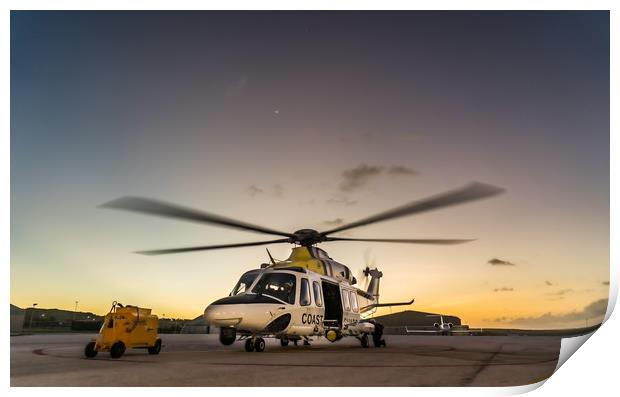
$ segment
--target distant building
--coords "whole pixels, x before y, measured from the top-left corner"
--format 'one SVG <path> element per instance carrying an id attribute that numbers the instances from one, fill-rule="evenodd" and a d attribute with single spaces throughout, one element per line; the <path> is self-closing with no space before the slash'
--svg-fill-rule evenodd
<path id="1" fill-rule="evenodd" d="M 11 335 L 16 334 L 20 334 L 23 330 L 24 323 L 25 319 L 25 310 L 18 307 L 14 305 L 10 304 L 10 331 Z"/>
<path id="2" fill-rule="evenodd" d="M 383 325 L 385 333 L 390 334 L 408 334 L 408 329 L 431 330 L 435 330 L 434 323 L 440 323 L 440 314 L 415 311 L 404 311 L 397 313 L 375 317 L 374 320 Z M 443 315 L 443 319 L 444 323 L 451 323 L 456 327 L 462 327 L 461 320 L 459 317 L 448 315 Z"/>

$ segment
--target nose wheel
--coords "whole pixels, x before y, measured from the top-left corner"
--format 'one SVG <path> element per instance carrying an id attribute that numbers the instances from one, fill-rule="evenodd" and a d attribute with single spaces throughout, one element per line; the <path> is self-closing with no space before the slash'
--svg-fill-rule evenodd
<path id="1" fill-rule="evenodd" d="M 257 337 L 259 338 L 250 338 L 246 340 L 245 345 L 245 351 L 248 352 L 253 352 L 251 351 L 259 352 L 263 352 L 265 349 L 265 342 L 263 338 Z"/>

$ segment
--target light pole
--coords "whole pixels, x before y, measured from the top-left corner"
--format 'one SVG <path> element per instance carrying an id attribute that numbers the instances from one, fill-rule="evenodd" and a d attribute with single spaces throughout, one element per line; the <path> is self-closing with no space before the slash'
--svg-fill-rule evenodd
<path id="1" fill-rule="evenodd" d="M 34 315 L 35 307 L 39 304 L 37 303 L 33 303 L 32 308 L 32 309 L 29 321 L 29 329 L 33 328 L 32 327 L 32 319 Z"/>
<path id="2" fill-rule="evenodd" d="M 74 321 L 77 314 L 78 302 L 76 299 L 75 303 L 75 307 L 73 317 L 73 319 Z"/>

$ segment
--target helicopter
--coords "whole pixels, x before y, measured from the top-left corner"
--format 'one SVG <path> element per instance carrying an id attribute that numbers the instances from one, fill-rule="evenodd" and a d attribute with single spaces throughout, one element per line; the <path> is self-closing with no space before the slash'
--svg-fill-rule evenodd
<path id="1" fill-rule="evenodd" d="M 156 255 L 287 243 L 296 245 L 287 260 L 276 261 L 267 250 L 270 261 L 243 274 L 229 295 L 210 303 L 203 312 L 207 325 L 219 327 L 219 340 L 224 345 L 232 345 L 237 340 L 244 341 L 246 352 L 261 352 L 265 350 L 265 338 L 277 338 L 283 346 L 303 340 L 306 345 L 312 337 L 324 336 L 331 343 L 346 337 L 356 337 L 364 348 L 369 347 L 371 338 L 375 347 L 387 346 L 383 336 L 383 326 L 369 317 L 380 307 L 410 305 L 414 300 L 391 303 L 379 303 L 380 278 L 384 275 L 379 269 L 366 267 L 362 273 L 369 283 L 366 289 L 356 287 L 358 281 L 353 275 L 349 267 L 331 258 L 318 244 L 349 241 L 418 244 L 451 245 L 469 242 L 475 239 L 423 239 L 353 238 L 332 236 L 336 233 L 389 220 L 439 209 L 501 194 L 503 189 L 487 184 L 474 182 L 461 188 L 432 196 L 350 223 L 320 232 L 313 229 L 302 229 L 289 233 L 149 198 L 127 196 L 105 203 L 103 207 L 202 223 L 278 236 L 278 239 L 239 243 L 137 251 L 141 254 Z"/>

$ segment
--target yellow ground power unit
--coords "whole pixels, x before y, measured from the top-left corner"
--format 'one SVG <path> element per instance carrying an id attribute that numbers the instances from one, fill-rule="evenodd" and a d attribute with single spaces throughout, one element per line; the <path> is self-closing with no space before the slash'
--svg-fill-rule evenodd
<path id="1" fill-rule="evenodd" d="M 158 317 L 151 314 L 151 309 L 147 309 L 129 305 L 125 306 L 115 301 L 112 305 L 110 312 L 106 315 L 98 336 L 90 341 L 86 346 L 84 352 L 85 356 L 89 358 L 95 357 L 99 351 L 109 352 L 111 358 L 120 358 L 124 353 L 127 348 L 142 349 L 147 349 L 149 354 L 159 354 L 162 345 L 162 341 L 158 336 Z"/>

